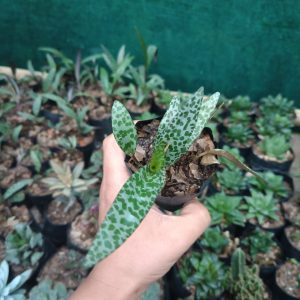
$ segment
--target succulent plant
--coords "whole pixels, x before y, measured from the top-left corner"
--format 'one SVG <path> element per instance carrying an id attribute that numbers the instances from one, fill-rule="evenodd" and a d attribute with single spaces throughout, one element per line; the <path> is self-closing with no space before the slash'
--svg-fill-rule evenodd
<path id="1" fill-rule="evenodd" d="M 231 112 L 232 110 L 233 112 L 237 111 L 248 111 L 250 110 L 252 105 L 251 100 L 249 96 L 243 96 L 239 95 L 231 100 L 229 108 Z"/>
<path id="2" fill-rule="evenodd" d="M 7 235 L 5 242 L 6 253 L 5 254 L 5 259 L 9 262 L 15 264 L 20 264 L 25 267 L 34 267 L 43 255 L 43 249 L 42 251 L 43 242 L 43 238 L 41 233 L 37 233 L 33 231 L 28 224 L 22 223 L 18 223 L 15 227 L 13 231 Z"/>
<path id="3" fill-rule="evenodd" d="M 288 143 L 283 135 L 277 135 L 272 137 L 267 137 L 258 144 L 259 149 L 263 152 L 262 153 L 270 157 L 274 158 L 278 160 L 284 160 L 286 154 L 290 147 L 289 141 Z"/>
<path id="4" fill-rule="evenodd" d="M 45 279 L 31 289 L 29 293 L 29 299 L 32 300 L 59 300 L 68 299 L 68 296 L 70 296 L 70 293 L 63 284 L 59 282 L 55 283 L 48 279 Z"/>
<path id="5" fill-rule="evenodd" d="M 229 196 L 222 192 L 217 194 L 216 194 L 205 199 L 205 203 L 211 215 L 212 219 L 212 224 L 215 225 L 219 224 L 223 226 L 227 226 L 233 224 L 239 225 L 243 226 L 245 221 L 245 216 L 241 213 L 240 208 L 240 203 L 242 198 L 238 196 Z"/>
<path id="6" fill-rule="evenodd" d="M 290 118 L 294 115 L 294 102 L 285 98 L 280 94 L 276 95 L 278 96 L 269 96 L 261 99 L 259 107 L 259 109 L 262 113 L 264 117 L 268 116 L 272 116 L 277 113 L 283 115 L 281 116 L 286 116 Z"/>
<path id="7" fill-rule="evenodd" d="M 292 131 L 293 123 L 289 118 L 280 114 L 274 114 L 276 115 L 271 115 L 267 117 L 261 118 L 256 121 L 256 126 L 259 134 L 264 137 L 271 137 L 277 135 L 281 135 L 285 136 L 286 140 L 290 140 Z"/>
<path id="8" fill-rule="evenodd" d="M 264 291 L 264 287 L 263 282 L 260 278 L 258 272 L 258 267 L 255 265 L 249 268 L 246 264 L 245 253 L 238 247 L 233 254 L 231 260 L 231 267 L 227 275 L 227 281 L 226 286 L 229 291 L 236 300 L 248 300 L 252 299 L 254 300 L 263 299 Z"/>
<path id="9" fill-rule="evenodd" d="M 205 252 L 203 253 L 192 252 L 188 255 L 182 260 L 181 265 L 179 271 L 180 276 L 186 286 L 195 286 L 195 291 L 196 299 L 208 299 L 220 296 L 223 292 L 225 288 L 226 272 L 225 266 L 221 263 L 216 255 Z"/>
<path id="10" fill-rule="evenodd" d="M 259 192 L 253 189 L 250 189 L 251 193 L 251 196 L 246 196 L 245 198 L 246 204 L 241 205 L 241 209 L 246 210 L 246 215 L 247 219 L 253 218 L 257 220 L 260 225 L 262 225 L 268 220 L 278 220 L 276 213 L 278 209 L 274 200 L 274 196 L 272 192 L 268 191 L 264 193 Z"/>
<path id="11" fill-rule="evenodd" d="M 214 94 L 208 100 L 203 100 L 203 89 L 201 89 L 194 95 L 181 101 L 178 97 L 174 97 L 169 108 L 161 122 L 155 139 L 152 157 L 147 165 L 141 168 L 135 173 L 130 178 L 124 185 L 113 203 L 86 257 L 85 266 L 90 267 L 108 255 L 121 245 L 133 232 L 138 226 L 145 216 L 153 204 L 156 197 L 164 185 L 166 168 L 176 162 L 189 148 L 194 141 L 200 134 L 205 124 L 210 117 L 216 106 L 219 97 L 219 93 Z M 128 155 L 134 154 L 137 143 L 137 135 L 135 127 L 131 118 L 125 107 L 119 102 L 115 100 L 112 110 L 112 124 L 113 130 L 116 140 L 123 151 Z"/>
<path id="12" fill-rule="evenodd" d="M 255 189 L 261 192 L 264 192 L 269 191 L 273 192 L 274 196 L 280 198 L 284 198 L 288 196 L 288 191 L 286 186 L 285 185 L 283 176 L 279 175 L 276 174 L 271 171 L 267 171 L 265 172 L 261 172 L 260 175 L 266 180 L 264 181 L 258 180 L 257 177 L 253 176 L 250 177 L 249 182 Z"/>
<path id="13" fill-rule="evenodd" d="M 24 190 L 25 188 L 33 183 L 33 179 L 23 179 L 16 182 L 7 189 L 3 195 L 3 200 L 5 200 L 11 203 L 17 203 L 22 201 L 25 199 L 25 195 Z"/>
<path id="14" fill-rule="evenodd" d="M 218 183 L 219 182 L 223 191 L 231 191 L 237 193 L 242 190 L 246 188 L 247 184 L 247 179 L 244 174 L 240 169 L 225 169 L 221 172 L 217 172 Z"/>
<path id="15" fill-rule="evenodd" d="M 65 209 L 66 212 L 72 207 L 76 200 L 77 195 L 82 192 L 88 190 L 89 186 L 97 182 L 99 178 L 93 178 L 86 180 L 80 178 L 84 167 L 84 163 L 80 162 L 76 165 L 72 172 L 70 165 L 66 162 L 60 163 L 55 160 L 51 160 L 50 164 L 52 168 L 55 173 L 55 177 L 48 177 L 41 180 L 49 186 L 49 190 L 54 191 L 53 196 L 68 202 L 68 203 Z"/>
<path id="16" fill-rule="evenodd" d="M 243 145 L 245 144 L 254 138 L 252 131 L 248 128 L 246 127 L 242 124 L 234 124 L 236 125 L 231 125 L 224 134 L 225 137 L 229 143 L 239 143 Z"/>
<path id="17" fill-rule="evenodd" d="M 241 124 L 245 126 L 248 126 L 250 123 L 250 118 L 246 111 L 233 111 L 228 118 L 229 127 L 230 126 L 238 124 Z"/>
<path id="18" fill-rule="evenodd" d="M 3 300 L 26 300 L 25 294 L 26 290 L 24 289 L 20 289 L 23 284 L 29 279 L 32 273 L 32 270 L 27 270 L 17 276 L 9 283 L 8 284 L 9 272 L 9 267 L 8 263 L 4 260 L 3 260 L 0 265 L 0 299 Z"/>
<path id="19" fill-rule="evenodd" d="M 221 227 L 211 227 L 206 230 L 203 235 L 199 241 L 200 245 L 209 250 L 217 254 L 220 254 L 229 243 L 229 242 L 228 238 L 224 235 L 220 228 Z"/>
<path id="20" fill-rule="evenodd" d="M 250 233 L 250 235 L 243 239 L 242 238 L 241 244 L 249 249 L 249 252 L 251 256 L 255 258 L 257 254 L 262 253 L 268 253 L 272 247 L 276 245 L 273 239 L 274 238 L 274 234 L 270 232 L 264 231 L 260 229 L 256 228 L 253 232 Z"/>

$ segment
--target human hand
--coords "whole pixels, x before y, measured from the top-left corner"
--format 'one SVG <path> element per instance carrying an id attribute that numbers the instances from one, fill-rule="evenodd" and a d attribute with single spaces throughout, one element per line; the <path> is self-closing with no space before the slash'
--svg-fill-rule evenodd
<path id="1" fill-rule="evenodd" d="M 71 297 L 72 300 L 81 299 L 99 299 L 103 300 L 136 299 L 143 293 L 149 284 L 162 277 L 203 232 L 208 226 L 210 222 L 210 217 L 206 208 L 196 200 L 192 200 L 185 205 L 178 216 L 166 214 L 162 212 L 154 205 L 134 233 L 117 249 L 111 254 L 96 265 L 88 277 Z M 130 173 L 124 161 L 125 155 L 119 147 L 112 134 L 103 141 L 103 178 L 100 190 L 99 223 L 101 224 L 118 193 L 130 176 Z"/>

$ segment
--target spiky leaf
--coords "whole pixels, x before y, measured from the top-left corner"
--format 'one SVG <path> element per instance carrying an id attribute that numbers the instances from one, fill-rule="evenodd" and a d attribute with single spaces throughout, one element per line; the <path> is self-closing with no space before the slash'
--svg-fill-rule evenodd
<path id="1" fill-rule="evenodd" d="M 129 113 L 122 103 L 118 101 L 114 101 L 112 109 L 112 123 L 113 133 L 119 146 L 127 155 L 131 155 L 135 153 L 136 146 L 137 142 L 137 133 L 133 122 Z"/>
<path id="2" fill-rule="evenodd" d="M 85 259 L 85 267 L 91 267 L 111 253 L 116 249 L 133 233 L 150 209 L 164 184 L 165 180 L 165 169 L 160 169 L 159 172 L 153 174 L 148 170 L 148 166 L 143 166 L 139 171 L 132 175 L 122 188 L 107 214 L 105 219 Z"/>

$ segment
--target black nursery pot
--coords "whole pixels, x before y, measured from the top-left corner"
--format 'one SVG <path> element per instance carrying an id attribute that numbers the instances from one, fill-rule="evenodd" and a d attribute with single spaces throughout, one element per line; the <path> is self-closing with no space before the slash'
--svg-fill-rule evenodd
<path id="1" fill-rule="evenodd" d="M 268 161 L 263 159 L 254 153 L 254 152 L 252 148 L 249 154 L 249 163 L 252 169 L 261 171 L 264 170 L 268 171 L 269 170 L 275 172 L 284 173 L 288 173 L 293 162 L 294 158 L 294 153 L 292 149 L 290 149 L 293 155 L 293 159 L 281 162 L 273 161 Z"/>
<path id="2" fill-rule="evenodd" d="M 166 113 L 167 109 L 163 108 L 158 105 L 154 99 L 151 102 L 150 113 L 151 113 L 155 114 L 159 116 L 163 116 Z"/>
<path id="3" fill-rule="evenodd" d="M 84 157 L 84 162 L 86 167 L 89 164 L 90 158 L 95 148 L 95 139 L 93 139 L 93 141 L 89 144 L 85 146 L 77 146 L 76 148 L 83 153 Z"/>
<path id="4" fill-rule="evenodd" d="M 28 192 L 26 194 L 26 200 L 29 207 L 36 206 L 41 211 L 43 211 L 53 199 L 52 194 L 42 195 L 34 195 Z"/>
<path id="5" fill-rule="evenodd" d="M 61 114 L 52 113 L 51 111 L 46 110 L 42 110 L 41 113 L 41 115 L 51 122 L 53 124 L 57 124 L 59 123 L 62 116 Z"/>
<path id="6" fill-rule="evenodd" d="M 98 142 L 102 142 L 104 138 L 108 135 L 112 133 L 112 121 L 111 117 L 110 117 L 99 120 L 90 118 L 88 123 L 92 126 L 95 127 L 95 141 Z"/>
<path id="7" fill-rule="evenodd" d="M 175 264 L 169 271 L 166 275 L 166 279 L 169 290 L 170 299 L 175 300 L 180 299 L 178 298 L 183 298 L 187 297 L 191 295 L 190 291 L 188 291 L 182 282 L 182 281 L 179 275 L 178 267 Z"/>
<path id="8" fill-rule="evenodd" d="M 283 232 L 281 236 L 280 241 L 282 245 L 283 250 L 286 256 L 288 257 L 298 259 L 296 260 L 300 261 L 300 250 L 294 247 L 293 245 L 288 238 L 286 234 L 286 230 L 283 230 Z M 291 227 L 289 226 L 290 227 L 285 227 L 287 228 Z"/>

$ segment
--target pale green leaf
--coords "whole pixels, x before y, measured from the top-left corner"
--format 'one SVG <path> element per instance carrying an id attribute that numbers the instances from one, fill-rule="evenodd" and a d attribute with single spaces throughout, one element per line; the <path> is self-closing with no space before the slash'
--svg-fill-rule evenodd
<path id="1" fill-rule="evenodd" d="M 116 198 L 107 214 L 105 219 L 99 230 L 93 243 L 85 259 L 84 265 L 87 267 L 91 267 L 111 253 L 116 249 L 134 232 L 146 215 L 152 206 L 157 196 L 165 183 L 165 169 L 161 169 L 156 174 L 149 173 L 148 166 L 143 166 L 138 172 L 134 173 L 124 185 Z"/>
<path id="2" fill-rule="evenodd" d="M 28 185 L 32 184 L 33 180 L 31 179 L 24 179 L 15 183 L 7 189 L 3 196 L 5 200 L 9 198 L 14 194 L 22 189 Z"/>
<path id="3" fill-rule="evenodd" d="M 118 101 L 114 101 L 112 109 L 112 123 L 113 133 L 117 142 L 120 147 L 127 155 L 131 155 L 135 153 L 137 142 L 137 133 L 133 122 L 129 113 L 122 103 Z"/>

